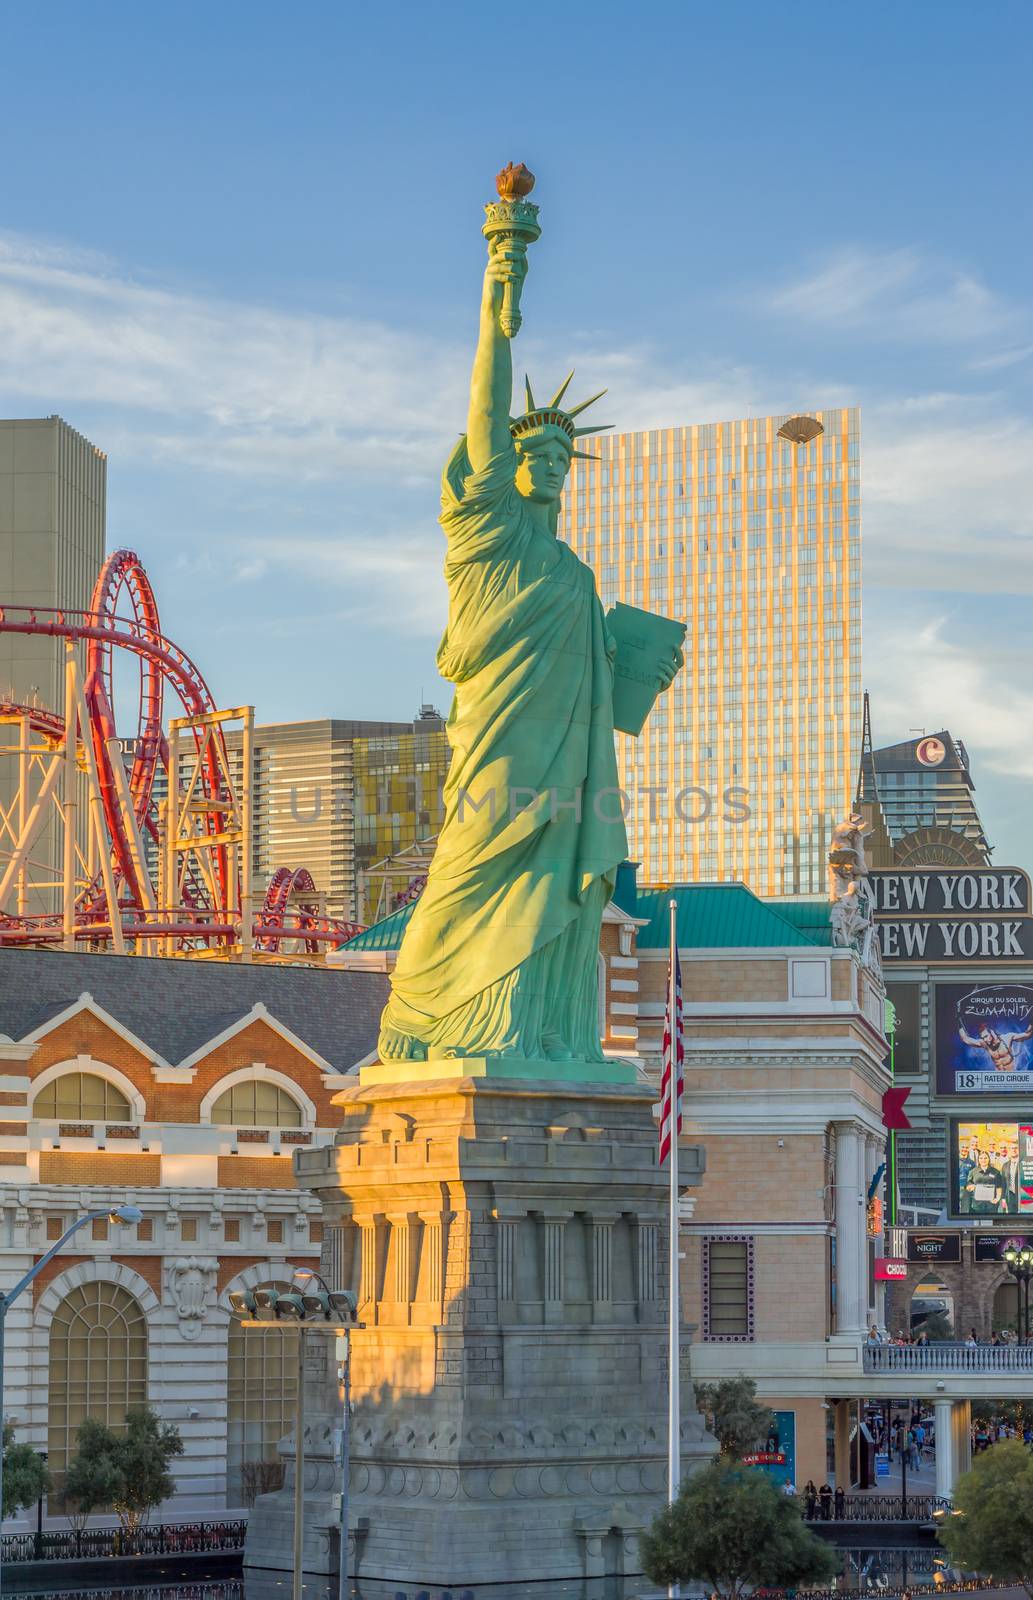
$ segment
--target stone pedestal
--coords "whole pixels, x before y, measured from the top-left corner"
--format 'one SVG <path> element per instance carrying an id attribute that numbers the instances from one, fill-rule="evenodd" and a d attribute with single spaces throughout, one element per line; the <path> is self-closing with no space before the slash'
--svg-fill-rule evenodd
<path id="1" fill-rule="evenodd" d="M 638 1085 L 452 1076 L 400 1084 L 367 1082 L 339 1095 L 345 1122 L 334 1147 L 296 1152 L 298 1179 L 320 1196 L 328 1226 L 322 1271 L 334 1284 L 357 1290 L 364 1329 L 354 1334 L 350 1512 L 353 1573 L 361 1578 L 446 1586 L 601 1577 L 640 1571 L 639 1537 L 666 1499 L 666 1172 L 659 1168 L 652 1090 Z M 309 1455 L 306 1566 L 317 1572 L 336 1567 L 335 1384 L 312 1369 L 306 1403 Z M 246 1561 L 251 1566 L 290 1567 L 290 1481 L 281 1493 L 259 1499 L 249 1527 Z M 682 1442 L 686 1468 L 714 1449 L 694 1408 L 686 1369 Z M 702 1171 L 701 1151 L 682 1150 L 686 1182 Z M 428 1063 L 426 1070 L 458 1071 L 460 1063 Z"/>

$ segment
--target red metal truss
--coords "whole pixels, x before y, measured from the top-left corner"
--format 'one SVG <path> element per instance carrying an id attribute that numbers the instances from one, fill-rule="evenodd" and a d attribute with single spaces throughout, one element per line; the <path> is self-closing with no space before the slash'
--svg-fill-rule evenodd
<path id="1" fill-rule="evenodd" d="M 136 656 L 140 676 L 139 715 L 127 791 L 138 834 L 160 837 L 154 783 L 160 765 L 172 783 L 163 717 L 166 690 L 172 691 L 188 717 L 204 716 L 218 709 L 203 676 L 188 656 L 162 633 L 155 593 L 137 554 L 121 549 L 107 559 L 97 578 L 88 612 L 0 606 L 0 633 L 52 636 L 86 646 L 83 694 L 89 726 L 76 728 L 77 736 L 92 746 L 116 889 L 117 907 L 110 907 L 101 876 L 76 896 L 75 937 L 96 947 L 109 942 L 115 916 L 126 940 L 164 938 L 176 941 L 176 949 L 213 951 L 239 943 L 241 894 L 221 834 L 220 802 L 228 803 L 223 775 L 228 770 L 222 727 L 194 732 L 205 802 L 214 900 L 199 880 L 184 885 L 180 905 L 162 907 L 154 884 L 143 881 L 125 810 L 125 785 L 114 765 L 123 761 L 116 734 L 113 675 L 116 650 Z M 252 920 L 256 952 L 279 954 L 287 943 L 301 941 L 309 954 L 353 936 L 359 926 L 326 917 L 308 869 L 283 867 L 274 872 L 263 903 Z M 12 915 L 0 907 L 0 945 L 58 943 L 68 934 L 60 914 Z M 0 717 L 27 717 L 31 732 L 57 748 L 65 741 L 65 720 L 57 711 L 0 701 Z"/>

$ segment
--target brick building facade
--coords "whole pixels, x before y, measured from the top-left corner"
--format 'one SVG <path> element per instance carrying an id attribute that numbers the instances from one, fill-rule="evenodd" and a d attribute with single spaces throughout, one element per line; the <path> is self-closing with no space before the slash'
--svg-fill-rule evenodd
<path id="1" fill-rule="evenodd" d="M 32 951 L 0 951 L 0 1210 L 0 1267 L 8 1284 L 30 1267 L 82 1212 L 131 1202 L 144 1212 L 135 1226 L 96 1221 L 42 1272 L 7 1320 L 5 1409 L 20 1438 L 48 1452 L 57 1479 L 75 1448 L 75 1429 L 86 1414 L 120 1422 L 128 1404 L 148 1402 L 180 1429 L 186 1451 L 175 1464 L 178 1515 L 240 1507 L 259 1464 L 273 1461 L 293 1409 L 292 1359 L 279 1335 L 244 1335 L 228 1318 L 229 1290 L 288 1280 L 296 1265 L 318 1266 L 324 1236 L 319 1204 L 293 1181 L 292 1154 L 298 1148 L 331 1142 L 340 1118 L 332 1102 L 353 1063 L 370 1051 L 387 990 L 382 976 Z M 85 1364 L 77 1358 L 84 1337 L 105 1356 Z"/>

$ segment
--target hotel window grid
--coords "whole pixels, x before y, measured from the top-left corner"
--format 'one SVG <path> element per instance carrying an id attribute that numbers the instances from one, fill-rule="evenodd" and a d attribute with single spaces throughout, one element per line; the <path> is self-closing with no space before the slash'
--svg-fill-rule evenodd
<path id="1" fill-rule="evenodd" d="M 301 1127 L 303 1120 L 301 1108 L 289 1094 L 276 1085 L 257 1079 L 249 1079 L 232 1087 L 219 1096 L 212 1107 L 211 1120 L 214 1125 L 250 1127 Z"/>
<path id="2" fill-rule="evenodd" d="M 96 1074 L 70 1072 L 63 1074 L 39 1092 L 33 1103 L 34 1116 L 40 1119 L 122 1122 L 131 1121 L 131 1108 L 126 1096 L 114 1086 Z"/>
<path id="3" fill-rule="evenodd" d="M 640 739 L 617 736 L 622 785 L 636 798 L 628 821 L 630 846 L 644 884 L 702 877 L 741 878 L 762 894 L 822 891 L 824 854 L 831 828 L 852 797 L 861 733 L 859 501 L 859 417 L 854 409 L 817 412 L 826 432 L 809 446 L 797 447 L 777 438 L 781 417 L 630 434 L 593 441 L 601 464 L 576 464 L 564 496 L 560 533 L 596 571 L 604 605 L 621 600 L 686 621 L 686 669 L 655 708 Z M 687 829 L 669 802 L 658 825 L 650 825 L 641 791 L 658 782 L 666 794 L 676 787 L 699 783 L 716 797 L 712 816 Z M 749 788 L 751 824 L 724 820 L 719 796 L 736 781 Z M 784 850 L 768 849 L 762 825 L 772 817 L 791 835 Z M 787 787 L 774 756 L 790 757 L 796 781 Z M 772 706 L 781 711 L 771 749 L 767 725 Z"/>
<path id="4" fill-rule="evenodd" d="M 754 1331 L 753 1254 L 753 1239 L 747 1236 L 727 1236 L 704 1239 L 702 1280 L 703 1296 L 704 1340 L 708 1342 L 746 1342 L 752 1340 Z"/>
<path id="5" fill-rule="evenodd" d="M 147 1403 L 148 1340 L 145 1316 L 136 1298 L 118 1285 L 95 1281 L 75 1288 L 62 1300 L 54 1314 L 49 1343 L 48 1438 L 49 1467 L 58 1484 L 77 1448 L 77 1428 L 89 1416 L 117 1431 L 123 1431 L 128 1412 Z"/>
<path id="6" fill-rule="evenodd" d="M 227 1505 L 237 1507 L 253 1499 L 256 1485 L 260 1488 L 258 1469 L 264 1464 L 278 1463 L 277 1443 L 293 1426 L 297 1396 L 297 1355 L 294 1340 L 278 1332 L 243 1328 L 231 1318 L 228 1335 L 227 1440 Z M 259 1286 L 285 1291 L 288 1286 L 280 1281 Z"/>

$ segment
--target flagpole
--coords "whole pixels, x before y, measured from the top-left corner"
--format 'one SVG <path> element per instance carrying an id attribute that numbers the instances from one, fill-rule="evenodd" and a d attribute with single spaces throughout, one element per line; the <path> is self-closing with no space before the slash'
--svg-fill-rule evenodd
<path id="1" fill-rule="evenodd" d="M 669 1237 L 669 1426 L 668 1503 L 673 1504 L 679 1494 L 681 1472 L 680 1431 L 680 1304 L 678 1214 L 679 1124 L 678 1071 L 679 1038 L 677 994 L 677 901 L 672 897 L 669 902 L 670 942 L 668 1009 L 670 1032 L 670 1144 L 669 1167 L 670 1196 Z M 680 1584 L 676 1582 L 668 1587 L 669 1600 L 676 1600 L 680 1595 Z"/>

